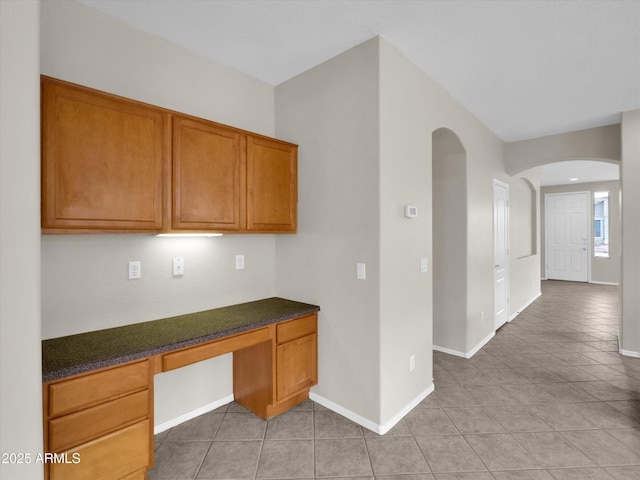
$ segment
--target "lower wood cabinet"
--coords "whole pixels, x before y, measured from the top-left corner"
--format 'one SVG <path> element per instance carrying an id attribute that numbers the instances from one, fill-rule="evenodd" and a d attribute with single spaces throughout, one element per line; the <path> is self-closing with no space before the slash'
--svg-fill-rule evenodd
<path id="1" fill-rule="evenodd" d="M 272 341 L 249 346 L 234 352 L 233 365 L 234 396 L 235 400 L 262 418 L 267 419 L 278 415 L 308 398 L 310 387 L 317 384 L 317 313 L 286 321 L 270 326 Z"/>
<path id="2" fill-rule="evenodd" d="M 302 392 L 308 392 L 309 388 L 317 383 L 317 315 L 314 314 L 277 325 L 276 368 L 276 401 L 281 402 Z"/>
<path id="3" fill-rule="evenodd" d="M 43 385 L 44 411 L 45 451 L 57 454 L 60 461 L 46 464 L 45 473 L 48 480 L 98 480 L 145 479 L 147 469 L 153 465 L 153 407 L 152 372 L 150 361 L 145 360 L 47 383 Z"/>
<path id="4" fill-rule="evenodd" d="M 286 399 L 303 391 L 308 391 L 309 387 L 317 383 L 317 335 L 314 333 L 286 343 L 276 347 L 277 380 L 276 389 L 276 398 L 278 402 Z"/>
<path id="5" fill-rule="evenodd" d="M 235 400 L 266 420 L 279 414 L 308 398 L 310 387 L 317 383 L 317 312 L 307 315 L 273 324 L 125 364 L 48 382 L 43 385 L 44 436 L 45 452 L 53 453 L 63 460 L 45 464 L 45 479 L 53 480 L 145 480 L 147 470 L 153 466 L 153 374 L 171 370 L 233 351 L 233 387 Z"/>

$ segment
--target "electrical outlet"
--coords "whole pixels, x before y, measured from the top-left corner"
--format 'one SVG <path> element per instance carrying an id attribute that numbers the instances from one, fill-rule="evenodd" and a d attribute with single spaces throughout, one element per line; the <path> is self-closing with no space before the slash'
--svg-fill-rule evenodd
<path id="1" fill-rule="evenodd" d="M 244 255 L 236 255 L 236 270 L 243 270 L 245 267 L 245 260 Z"/>
<path id="2" fill-rule="evenodd" d="M 128 279 L 137 279 L 141 278 L 141 262 L 139 261 L 130 261 L 128 264 Z"/>
<path id="3" fill-rule="evenodd" d="M 415 355 L 411 355 L 409 361 L 409 371 L 411 372 L 415 370 Z"/>

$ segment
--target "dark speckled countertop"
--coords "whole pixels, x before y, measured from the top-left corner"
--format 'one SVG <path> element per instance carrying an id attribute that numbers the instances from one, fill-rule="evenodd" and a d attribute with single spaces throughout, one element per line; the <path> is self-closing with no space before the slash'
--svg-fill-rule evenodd
<path id="1" fill-rule="evenodd" d="M 45 340 L 42 341 L 43 382 L 49 381 L 170 351 L 261 327 L 316 312 L 321 309 L 317 306 L 274 297 L 256 301 L 163 319 Z"/>

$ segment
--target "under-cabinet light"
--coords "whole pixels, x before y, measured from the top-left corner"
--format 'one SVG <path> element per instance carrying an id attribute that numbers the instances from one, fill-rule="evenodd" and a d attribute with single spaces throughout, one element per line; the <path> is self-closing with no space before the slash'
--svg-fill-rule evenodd
<path id="1" fill-rule="evenodd" d="M 156 237 L 179 237 L 183 238 L 186 237 L 216 237 L 224 235 L 220 233 L 167 233 L 165 234 L 157 234 Z"/>
<path id="2" fill-rule="evenodd" d="M 574 178 L 576 177 L 568 179 L 572 182 L 574 182 L 578 181 L 578 178 Z"/>

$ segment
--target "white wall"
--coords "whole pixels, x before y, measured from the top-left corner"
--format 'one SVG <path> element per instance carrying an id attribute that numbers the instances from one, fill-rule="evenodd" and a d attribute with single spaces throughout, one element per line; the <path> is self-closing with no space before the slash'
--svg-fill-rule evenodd
<path id="1" fill-rule="evenodd" d="M 432 336 L 433 325 L 432 314 L 432 211 L 431 125 L 431 79 L 414 65 L 398 50 L 383 38 L 379 38 L 380 60 L 380 194 L 379 203 L 380 239 L 380 375 L 381 403 L 380 420 L 383 425 L 390 425 L 398 421 L 407 410 L 427 395 L 433 387 Z M 410 220 L 404 217 L 403 207 L 408 204 L 418 206 L 418 217 Z M 420 273 L 420 258 L 428 259 L 429 272 Z M 410 356 L 415 356 L 415 370 L 410 371 Z"/>
<path id="2" fill-rule="evenodd" d="M 43 479 L 43 465 L 35 462 L 36 456 L 42 452 L 42 396 L 40 316 L 40 236 L 39 219 L 40 179 L 39 77 L 39 43 L 38 39 L 39 1 L 10 2 L 0 1 L 0 308 L 0 453 L 30 454 L 32 464 L 0 463 L 0 478 L 28 480 Z"/>
<path id="3" fill-rule="evenodd" d="M 640 299 L 638 295 L 640 291 L 640 216 L 640 163 L 640 109 L 622 113 L 622 150 L 621 173 L 622 203 L 622 266 L 620 351 L 625 354 L 640 357 Z"/>
<path id="4" fill-rule="evenodd" d="M 539 205 L 540 191 L 538 174 L 528 171 L 526 175 L 517 175 L 511 178 L 510 185 L 510 223 L 509 227 L 511 248 L 510 263 L 510 305 L 509 318 L 513 319 L 530 304 L 541 295 L 541 290 L 539 270 L 540 260 L 540 212 Z"/>
<path id="5" fill-rule="evenodd" d="M 460 282 L 468 284 L 467 304 L 463 348 L 466 353 L 492 334 L 493 283 L 492 179 L 508 180 L 503 163 L 503 143 L 432 80 L 383 38 L 372 39 L 276 87 L 276 133 L 296 138 L 300 145 L 300 220 L 298 236 L 277 238 L 278 293 L 283 296 L 297 296 L 308 291 L 311 301 L 322 306 L 319 343 L 320 383 L 312 392 L 366 426 L 384 430 L 431 388 L 432 273 L 420 274 L 420 258 L 427 256 L 432 266 L 431 209 L 431 133 L 444 125 L 456 133 L 465 147 L 469 160 L 468 233 L 473 242 L 467 250 L 468 268 L 460 274 Z M 404 204 L 417 205 L 420 218 L 410 221 L 402 217 Z M 367 262 L 367 281 L 355 280 L 355 263 Z M 409 373 L 409 355 L 416 354 L 416 371 Z M 481 319 L 482 310 L 487 313 L 485 323 Z"/>
<path id="6" fill-rule="evenodd" d="M 558 161 L 573 160 L 607 159 L 619 161 L 621 157 L 620 131 L 620 125 L 612 125 L 603 127 L 599 127 L 537 138 L 508 143 L 505 146 L 505 162 L 507 173 L 514 175 L 534 167 Z"/>
<path id="7" fill-rule="evenodd" d="M 393 183 L 383 182 L 382 186 L 396 192 L 396 198 L 381 197 L 382 208 L 396 208 L 402 199 L 414 196 L 428 200 L 431 192 L 430 184 L 421 180 L 431 172 L 432 132 L 442 127 L 448 128 L 457 135 L 467 154 L 467 253 L 466 272 L 460 272 L 460 282 L 467 284 L 466 305 L 465 353 L 472 351 L 493 332 L 493 229 L 493 179 L 509 182 L 509 178 L 504 171 L 503 142 L 432 79 L 414 65 L 395 48 L 383 39 L 381 43 L 383 80 L 390 82 L 382 85 L 382 107 L 387 106 L 392 114 L 381 116 L 382 130 L 382 147 L 388 141 L 390 146 L 382 160 L 387 173 L 394 171 Z M 384 245 L 383 253 L 392 265 L 402 249 L 392 242 Z M 381 293 L 396 296 L 405 285 L 397 281 L 395 285 Z M 420 157 L 426 158 L 426 171 L 417 162 Z M 485 312 L 485 321 L 481 321 L 481 312 Z"/>
<path id="8" fill-rule="evenodd" d="M 66 235 L 42 237 L 42 338 L 47 338 L 155 319 L 272 296 L 276 293 L 275 235 L 227 235 L 218 238 L 194 239 L 161 239 L 145 235 Z M 43 2 L 41 16 L 41 73 L 47 75 L 267 135 L 274 135 L 274 88 L 226 67 L 216 64 L 161 39 L 131 28 L 108 16 L 75 2 Z M 231 395 L 231 357 L 227 355 L 155 377 L 155 424 L 159 424 Z M 141 260 L 142 279 L 133 281 L 126 279 L 128 260 Z M 171 261 L 174 255 L 186 258 L 184 278 L 172 278 Z M 245 254 L 246 270 L 235 271 L 235 254 Z"/>
<path id="9" fill-rule="evenodd" d="M 379 198 L 380 194 L 379 149 L 379 64 L 378 41 L 374 39 L 350 50 L 276 87 L 276 115 L 277 135 L 296 139 L 299 146 L 299 218 L 297 236 L 280 236 L 277 241 L 278 294 L 285 297 L 298 298 L 321 306 L 319 325 L 319 383 L 312 393 L 332 402 L 373 429 L 380 423 L 380 320 Z M 356 280 L 356 263 L 366 263 L 366 280 Z"/>

